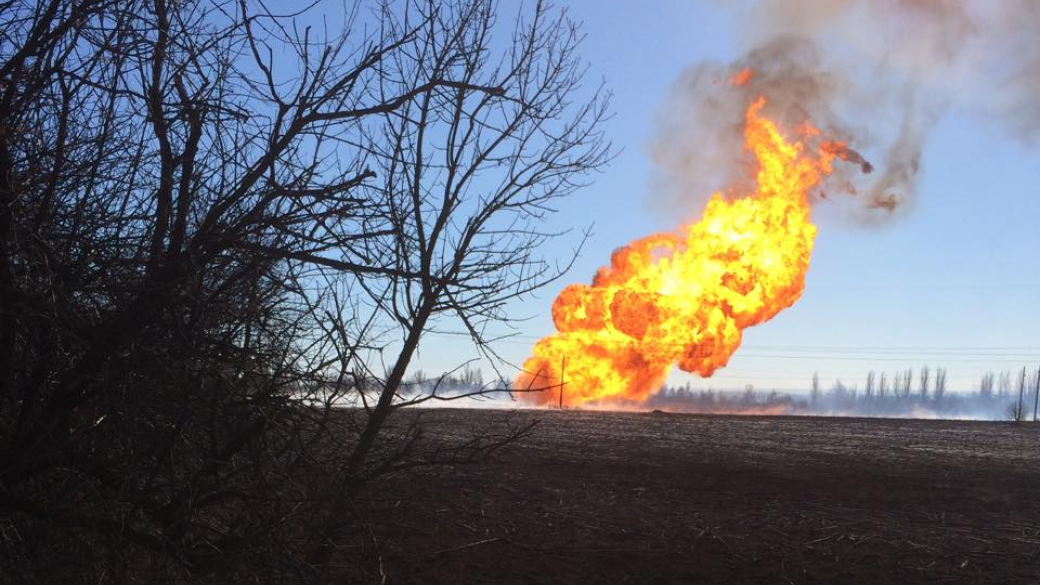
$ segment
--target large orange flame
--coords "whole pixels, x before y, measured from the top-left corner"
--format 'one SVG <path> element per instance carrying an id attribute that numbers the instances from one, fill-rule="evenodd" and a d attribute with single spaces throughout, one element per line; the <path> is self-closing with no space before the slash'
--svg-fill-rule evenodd
<path id="1" fill-rule="evenodd" d="M 745 144 L 757 160 L 757 191 L 745 197 L 728 201 L 716 193 L 707 205 L 702 219 L 677 233 L 657 233 L 614 251 L 610 267 L 600 268 L 591 285 L 573 284 L 562 290 L 551 308 L 557 332 L 538 341 L 515 385 L 519 389 L 556 388 L 563 382 L 564 403 L 571 405 L 601 399 L 643 400 L 660 387 L 673 365 L 706 377 L 725 365 L 741 343 L 742 329 L 764 322 L 792 304 L 801 296 L 817 229 L 810 221 L 809 192 L 830 172 L 833 159 L 845 151 L 842 143 L 822 143 L 813 154 L 801 141 L 787 142 L 775 124 L 761 114 L 766 101 L 760 97 L 746 111 Z M 524 394 L 536 402 L 556 402 L 558 390 Z M 807 125 L 797 131 L 807 140 L 814 139 L 820 132 Z"/>

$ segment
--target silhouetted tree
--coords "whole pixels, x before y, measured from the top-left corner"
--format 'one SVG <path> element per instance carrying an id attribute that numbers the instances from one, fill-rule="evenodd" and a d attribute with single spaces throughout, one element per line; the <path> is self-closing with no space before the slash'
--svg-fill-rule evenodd
<path id="1" fill-rule="evenodd" d="M 946 368 L 937 367 L 935 371 L 934 392 L 934 397 L 937 402 L 941 402 L 944 398 L 947 390 L 947 372 Z"/>
<path id="2" fill-rule="evenodd" d="M 745 407 L 753 407 L 757 404 L 757 400 L 755 391 L 753 385 L 747 385 L 742 395 L 741 400 L 741 404 Z"/>
<path id="3" fill-rule="evenodd" d="M 1027 369 L 1023 367 L 1018 378 L 1018 395 L 1017 400 L 1012 404 L 1011 415 L 1013 420 L 1019 422 L 1025 420 L 1024 399 L 1027 383 Z"/>
<path id="4" fill-rule="evenodd" d="M 979 387 L 979 394 L 982 399 L 987 401 L 992 400 L 995 381 L 995 374 L 992 372 L 987 372 L 982 375 Z"/>
<path id="5" fill-rule="evenodd" d="M 361 473 L 386 418 L 396 409 L 436 397 L 399 400 L 400 385 L 424 334 L 436 322 L 449 319 L 464 328 L 477 348 L 493 361 L 497 357 L 487 333 L 497 323 L 509 320 L 505 304 L 554 280 L 568 268 L 573 257 L 552 261 L 538 255 L 542 244 L 555 235 L 539 227 L 549 206 L 583 184 L 584 178 L 609 158 L 608 145 L 603 142 L 600 126 L 607 114 L 605 96 L 598 90 L 579 98 L 585 68 L 575 53 L 580 36 L 576 27 L 538 2 L 504 49 L 497 49 L 492 34 L 494 2 L 473 0 L 463 3 L 433 4 L 414 15 L 428 30 L 419 53 L 395 53 L 390 61 L 405 90 L 414 79 L 420 85 L 396 111 L 380 112 L 368 131 L 382 139 L 370 161 L 378 178 L 370 195 L 379 210 L 365 225 L 368 236 L 351 248 L 357 259 L 374 263 L 378 270 L 346 285 L 345 298 L 352 290 L 350 314 L 381 326 L 386 342 L 368 341 L 380 350 L 356 357 L 355 366 L 377 374 L 383 382 L 373 391 L 373 403 L 366 402 L 358 440 L 347 466 L 351 473 Z M 392 20 L 388 26 L 392 34 L 404 34 L 416 23 Z"/>
<path id="6" fill-rule="evenodd" d="M 418 425 L 403 419 L 393 433 L 383 433 L 391 410 L 432 397 L 401 398 L 402 380 L 424 332 L 440 317 L 458 320 L 485 355 L 494 356 L 487 326 L 507 318 L 503 304 L 550 281 L 568 265 L 539 258 L 538 246 L 554 235 L 538 227 L 554 201 L 574 190 L 609 155 L 598 128 L 605 115 L 605 95 L 580 89 L 584 68 L 574 52 L 581 36 L 573 22 L 541 3 L 514 9 L 515 25 L 502 37 L 491 0 L 373 2 L 347 9 L 341 34 L 308 27 L 308 15 L 274 15 L 262 3 L 149 0 L 16 0 L 0 3 L 0 514 L 17 524 L 23 558 L 65 558 L 72 547 L 86 555 L 84 563 L 49 563 L 39 581 L 188 580 L 208 573 L 228 582 L 320 579 L 352 527 L 351 496 L 361 482 L 386 471 L 479 457 L 524 433 L 524 427 L 476 428 L 453 449 L 424 450 Z"/>
<path id="7" fill-rule="evenodd" d="M 1006 400 L 1010 395 L 1012 386 L 1012 373 L 1009 371 L 1004 371 L 999 374 L 997 382 L 997 397 L 1002 401 Z"/>

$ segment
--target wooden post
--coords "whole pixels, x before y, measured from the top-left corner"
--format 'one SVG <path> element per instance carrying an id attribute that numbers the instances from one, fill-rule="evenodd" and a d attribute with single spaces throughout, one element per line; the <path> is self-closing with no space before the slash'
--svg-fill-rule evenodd
<path id="1" fill-rule="evenodd" d="M 1025 420 L 1023 400 L 1024 396 L 1024 392 L 1026 383 L 1023 383 L 1019 386 L 1019 393 L 1017 410 L 1015 412 L 1015 416 L 1014 418 L 1015 422 L 1021 422 Z M 1024 367 L 1022 373 L 1024 382 L 1025 374 L 1026 371 Z"/>
<path id="2" fill-rule="evenodd" d="M 1035 393 L 1034 406 L 1034 412 L 1033 421 L 1037 423 L 1038 410 L 1038 406 L 1040 406 L 1040 368 L 1038 368 L 1037 377 L 1037 381 Z"/>
<path id="3" fill-rule="evenodd" d="M 563 396 L 565 381 L 566 356 L 563 356 L 561 363 L 561 376 L 560 380 L 559 403 L 559 409 L 563 409 Z"/>

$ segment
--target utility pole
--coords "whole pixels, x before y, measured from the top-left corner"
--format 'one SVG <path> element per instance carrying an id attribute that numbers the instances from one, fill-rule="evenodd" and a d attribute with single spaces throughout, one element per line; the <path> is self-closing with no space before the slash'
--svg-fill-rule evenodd
<path id="1" fill-rule="evenodd" d="M 559 402 L 559 409 L 563 409 L 563 396 L 565 381 L 566 355 L 561 360 L 561 377 L 560 381 Z"/>
<path id="2" fill-rule="evenodd" d="M 1037 377 L 1037 381 L 1035 393 L 1034 406 L 1034 411 L 1033 422 L 1037 422 L 1038 408 L 1040 405 L 1040 368 L 1038 368 Z"/>

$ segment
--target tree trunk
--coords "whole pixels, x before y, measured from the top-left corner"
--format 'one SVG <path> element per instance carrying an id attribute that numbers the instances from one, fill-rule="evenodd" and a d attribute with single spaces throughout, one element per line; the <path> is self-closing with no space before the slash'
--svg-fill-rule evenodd
<path id="1" fill-rule="evenodd" d="M 369 418 L 357 444 L 348 461 L 348 475 L 355 475 L 359 473 L 372 446 L 391 410 L 393 399 L 406 373 L 410 360 L 418 346 L 422 334 L 432 311 L 432 303 L 427 301 L 417 314 L 415 319 L 412 323 L 407 337 L 376 405 Z"/>

